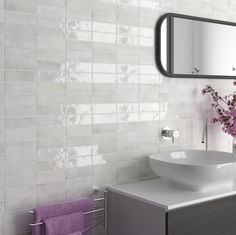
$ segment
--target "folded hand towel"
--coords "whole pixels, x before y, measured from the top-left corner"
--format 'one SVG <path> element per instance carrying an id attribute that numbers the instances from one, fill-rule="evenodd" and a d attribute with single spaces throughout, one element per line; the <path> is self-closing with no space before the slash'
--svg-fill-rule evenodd
<path id="1" fill-rule="evenodd" d="M 71 213 L 82 212 L 86 212 L 94 209 L 95 204 L 93 199 L 83 199 L 81 200 L 67 202 L 51 205 L 35 208 L 34 213 L 33 223 L 38 223 L 45 220 L 47 218 L 59 216 L 63 215 L 67 215 Z M 86 228 L 92 226 L 93 222 L 93 214 L 89 214 L 84 216 L 84 227 Z M 33 235 L 45 235 L 44 226 L 44 225 L 40 226 L 33 227 L 32 232 Z M 92 230 L 86 233 L 86 235 L 92 235 Z"/>
<path id="2" fill-rule="evenodd" d="M 83 234 L 79 231 L 72 233 L 68 234 L 70 235 L 81 235 Z"/>
<path id="3" fill-rule="evenodd" d="M 76 212 L 78 213 L 73 213 L 68 215 L 64 215 L 55 217 L 47 218 L 44 220 L 45 230 L 45 234 L 48 235 L 66 235 L 74 232 L 83 230 L 84 226 L 84 217 L 83 212 Z"/>

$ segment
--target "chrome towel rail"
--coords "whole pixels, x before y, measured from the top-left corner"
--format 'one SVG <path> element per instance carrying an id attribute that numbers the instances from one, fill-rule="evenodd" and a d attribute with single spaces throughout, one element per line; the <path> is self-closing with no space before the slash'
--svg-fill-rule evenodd
<path id="1" fill-rule="evenodd" d="M 81 231 L 81 233 L 84 233 L 90 230 L 91 229 L 92 229 L 97 226 L 104 223 L 102 222 L 104 221 L 101 221 L 97 223 Z"/>
<path id="2" fill-rule="evenodd" d="M 94 202 L 104 201 L 104 208 L 97 209 L 89 211 L 83 213 L 83 215 L 86 215 L 98 212 L 104 211 L 104 220 L 101 221 L 96 223 L 93 225 L 87 228 L 80 232 L 84 233 L 100 224 L 104 223 L 105 228 L 107 228 L 107 191 L 101 191 L 98 187 L 94 186 L 93 189 L 94 189 L 94 193 L 102 192 L 104 195 L 104 197 L 92 199 L 94 200 Z M 44 224 L 42 220 L 41 222 L 35 223 L 31 223 L 30 225 L 31 227 L 40 226 Z M 34 210 L 30 210 L 28 213 L 33 215 L 35 213 Z"/>
<path id="3" fill-rule="evenodd" d="M 96 201 L 94 202 L 101 201 L 105 200 L 105 198 L 97 198 L 93 200 Z M 31 210 L 27 212 L 30 214 L 34 214 L 34 212 L 35 211 Z"/>
<path id="4" fill-rule="evenodd" d="M 102 211 L 105 211 L 106 212 L 105 208 L 100 208 L 102 209 L 97 209 L 83 213 L 85 215 L 86 215 Z M 36 223 L 30 223 L 30 226 L 33 227 L 43 225 L 43 222 L 40 222 Z M 97 198 L 93 200 L 96 202 L 105 200 L 106 202 L 105 197 L 103 198 Z M 28 211 L 29 214 L 33 214 L 36 213 L 32 210 Z"/>
<path id="5" fill-rule="evenodd" d="M 98 212 L 106 210 L 103 208 L 100 209 L 94 210 L 83 213 L 83 215 L 86 215 Z M 38 222 L 40 223 L 31 223 L 30 226 L 33 227 L 43 225 L 43 222 Z"/>

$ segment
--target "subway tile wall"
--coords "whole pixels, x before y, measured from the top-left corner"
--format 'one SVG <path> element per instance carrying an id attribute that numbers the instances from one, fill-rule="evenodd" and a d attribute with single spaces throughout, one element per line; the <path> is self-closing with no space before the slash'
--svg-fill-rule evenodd
<path id="1" fill-rule="evenodd" d="M 180 149 L 204 148 L 200 143 L 204 120 L 209 113 L 208 99 L 201 97 L 200 91 L 205 84 L 210 83 L 223 90 L 231 89 L 231 82 L 219 80 L 173 79 L 162 76 L 156 69 L 154 58 L 155 25 L 159 16 L 167 12 L 175 12 L 225 20 L 236 21 L 236 5 L 235 0 L 61 0 L 0 0 L 0 235 L 30 235 L 28 210 L 40 205 L 79 198 L 93 193 L 93 186 L 103 187 L 116 183 L 121 183 L 152 176 L 148 162 L 148 154 L 160 151 Z M 220 132 L 219 128 L 211 128 L 210 145 L 212 149 L 230 150 L 230 139 Z M 160 129 L 167 126 L 180 130 L 180 138 L 173 144 L 160 139 Z M 105 235 L 101 228 L 96 230 L 96 235 Z"/>

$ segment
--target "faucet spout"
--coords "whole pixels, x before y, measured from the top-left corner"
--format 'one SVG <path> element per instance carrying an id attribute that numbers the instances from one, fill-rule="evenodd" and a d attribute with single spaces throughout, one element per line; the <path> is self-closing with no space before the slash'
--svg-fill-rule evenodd
<path id="1" fill-rule="evenodd" d="M 205 144 L 205 150 L 208 150 L 208 119 L 206 119 L 206 123 L 205 121 L 203 132 L 202 139 L 201 143 L 204 144 Z"/>

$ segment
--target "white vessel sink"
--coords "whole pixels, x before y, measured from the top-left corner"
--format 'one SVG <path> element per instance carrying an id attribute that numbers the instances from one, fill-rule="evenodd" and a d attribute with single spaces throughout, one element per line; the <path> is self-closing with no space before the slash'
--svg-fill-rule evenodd
<path id="1" fill-rule="evenodd" d="M 170 180 L 171 182 L 192 190 L 209 191 L 214 190 L 220 187 L 232 186 L 233 181 L 236 177 L 236 155 L 230 153 L 214 151 L 192 150 L 187 151 L 169 152 L 152 154 L 149 159 L 151 167 L 155 174 L 163 178 Z"/>

